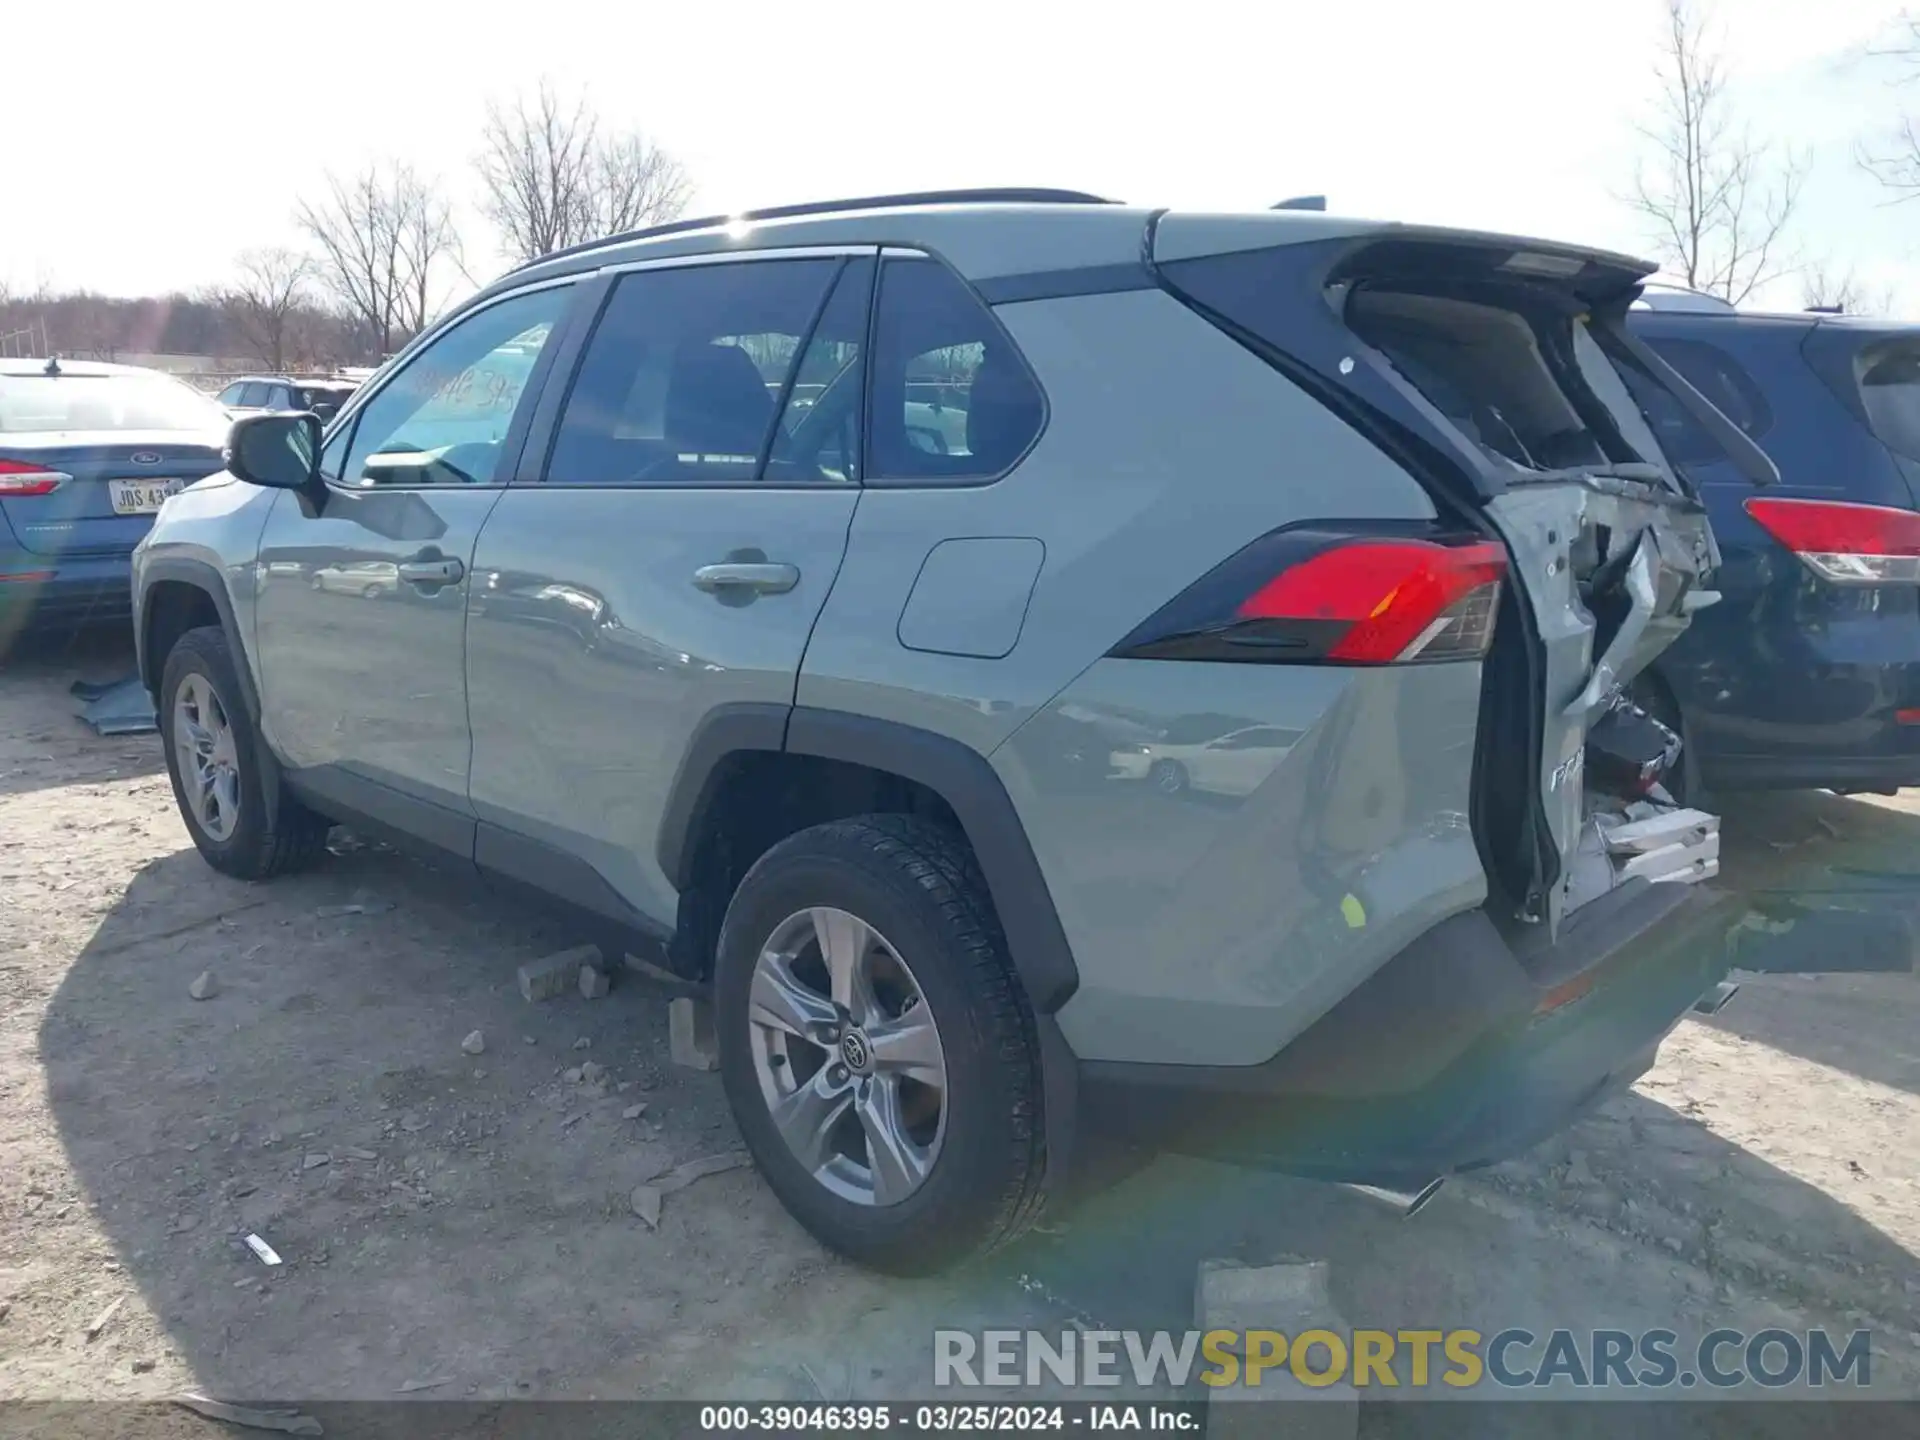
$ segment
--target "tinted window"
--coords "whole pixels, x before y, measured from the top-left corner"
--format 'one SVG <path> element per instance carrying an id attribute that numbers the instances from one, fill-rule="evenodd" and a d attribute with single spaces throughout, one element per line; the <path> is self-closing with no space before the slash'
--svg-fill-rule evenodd
<path id="1" fill-rule="evenodd" d="M 1756 439 L 1765 434 L 1772 424 L 1771 412 L 1757 384 L 1732 356 L 1717 347 L 1705 343 L 1686 340 L 1664 339 L 1649 341 L 1650 345 L 1711 403 L 1751 437 Z"/>
<path id="2" fill-rule="evenodd" d="M 253 408 L 262 408 L 266 406 L 268 386 L 260 382 L 247 382 L 241 389 L 241 398 L 235 403 L 241 406 Z"/>
<path id="3" fill-rule="evenodd" d="M 279 386 L 270 386 L 268 395 L 267 404 L 270 408 L 280 410 L 288 410 L 294 408 L 294 403 L 291 391 L 287 387 Z"/>
<path id="4" fill-rule="evenodd" d="M 596 326 L 562 415 L 546 471 L 549 482 L 566 484 L 655 484 L 750 481 L 757 476 L 804 342 L 844 265 L 837 257 L 814 260 L 747 261 L 632 273 L 619 280 Z M 815 376 L 832 369 L 835 356 L 807 356 Z M 793 470 L 798 462 L 783 454 L 783 468 Z"/>
<path id="5" fill-rule="evenodd" d="M 868 304 L 873 281 L 873 261 L 861 260 L 846 263 L 802 355 L 773 440 L 764 477 L 770 481 L 857 481 L 860 477 L 860 444 L 864 395 L 862 360 L 866 346 Z"/>
<path id="6" fill-rule="evenodd" d="M 985 306 L 958 278 L 936 261 L 889 260 L 882 271 L 876 328 L 869 465 L 873 478 L 908 481 L 955 481 L 993 478 L 1009 469 L 1036 439 L 1044 419 L 1044 399 L 1020 356 Z"/>
<path id="7" fill-rule="evenodd" d="M 1861 357 L 1856 363 L 1861 397 L 1875 436 L 1895 452 L 1910 459 L 1920 460 L 1920 351 L 1908 344 L 1879 348 Z"/>
<path id="8" fill-rule="evenodd" d="M 483 484 L 496 480 L 504 442 L 536 361 L 568 304 L 571 289 L 559 287 L 525 294 L 488 306 L 458 323 L 405 363 L 359 413 L 341 479 L 348 484 Z"/>
<path id="9" fill-rule="evenodd" d="M 244 384 L 236 382 L 225 388 L 217 397 L 217 402 L 223 405 L 236 406 L 242 403 L 241 399 L 245 388 Z"/>

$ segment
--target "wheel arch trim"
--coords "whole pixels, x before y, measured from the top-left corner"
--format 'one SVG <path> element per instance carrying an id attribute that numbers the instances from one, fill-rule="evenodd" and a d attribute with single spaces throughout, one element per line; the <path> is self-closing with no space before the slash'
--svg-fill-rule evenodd
<path id="1" fill-rule="evenodd" d="M 152 656 L 148 642 L 152 617 L 151 594 L 158 583 L 184 583 L 204 593 L 212 603 L 237 659 L 236 670 L 249 716 L 257 725 L 262 717 L 252 654 L 238 623 L 232 600 L 218 570 L 206 561 L 178 556 L 150 559 L 139 570 L 139 602 L 136 612 L 135 639 L 137 671 L 145 688 L 156 694 L 161 679 L 159 657 Z"/>
<path id="2" fill-rule="evenodd" d="M 1011 798 L 987 758 L 958 740 L 907 724 L 833 710 L 772 704 L 737 704 L 718 707 L 699 724 L 671 786 L 658 840 L 658 860 L 668 880 L 682 892 L 690 885 L 698 835 L 719 787 L 725 760 L 741 752 L 782 752 L 844 762 L 896 775 L 926 787 L 948 804 L 973 849 L 1002 926 L 1016 971 L 1037 1014 L 1050 1015 L 1060 1009 L 1078 988 L 1078 971 L 1046 881 Z"/>

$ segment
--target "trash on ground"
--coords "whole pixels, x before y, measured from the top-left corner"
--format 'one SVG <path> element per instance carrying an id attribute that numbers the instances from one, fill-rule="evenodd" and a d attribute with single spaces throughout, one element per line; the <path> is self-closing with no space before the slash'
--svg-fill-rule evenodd
<path id="1" fill-rule="evenodd" d="M 96 1340 L 125 1304 L 127 1297 L 122 1295 L 110 1303 L 86 1328 L 84 1333 L 87 1341 L 91 1342 Z"/>
<path id="2" fill-rule="evenodd" d="M 76 681 L 70 688 L 71 693 L 84 703 L 80 718 L 103 737 L 148 733 L 157 730 L 157 718 L 152 697 L 136 674 L 111 682 Z"/>
<path id="3" fill-rule="evenodd" d="M 244 1427 L 276 1431 L 296 1435 L 322 1435 L 325 1431 L 318 1420 L 290 1407 L 268 1409 L 242 1406 L 213 1399 L 194 1392 L 187 1392 L 174 1397 L 174 1403 L 205 1417 Z"/>
<path id="4" fill-rule="evenodd" d="M 278 1266 L 283 1263 L 282 1258 L 266 1241 L 256 1234 L 248 1233 L 244 1238 L 244 1242 L 253 1253 L 266 1265 L 270 1267 Z"/>
<path id="5" fill-rule="evenodd" d="M 659 1189 L 649 1184 L 641 1184 L 633 1189 L 630 1195 L 630 1207 L 633 1213 L 646 1224 L 649 1229 L 657 1229 L 661 1215 L 662 1195 Z"/>

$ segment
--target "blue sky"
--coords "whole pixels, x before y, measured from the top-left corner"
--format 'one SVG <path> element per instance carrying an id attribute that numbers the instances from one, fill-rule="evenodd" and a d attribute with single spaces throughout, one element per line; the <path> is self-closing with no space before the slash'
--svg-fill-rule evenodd
<path id="1" fill-rule="evenodd" d="M 194 7 L 97 0 L 55 6 L 8 4 L 9 223 L 0 229 L 0 282 L 139 293 L 216 283 L 240 249 L 295 240 L 290 214 L 324 170 L 398 157 L 439 178 L 463 210 L 471 270 L 484 279 L 500 262 L 472 206 L 471 164 L 486 102 L 550 79 L 588 92 L 610 122 L 641 124 L 691 169 L 702 213 L 829 196 L 978 184 L 1055 184 L 1172 206 L 1257 207 L 1294 193 L 1328 192 L 1337 211 L 1521 232 L 1649 253 L 1650 237 L 1617 198 L 1632 181 L 1663 17 L 1660 0 L 1507 0 L 1190 3 L 1147 9 L 982 0 L 942 8 L 881 3 L 651 5 L 332 0 L 322 7 Z M 1896 206 L 1854 164 L 1855 145 L 1920 107 L 1920 84 L 1895 86 L 1892 62 L 1859 58 L 1900 13 L 1899 0 L 1823 0 L 1818 7 L 1722 0 L 1711 10 L 1736 80 L 1735 97 L 1757 132 L 1802 148 L 1814 163 L 1795 243 L 1802 255 L 1897 293 L 1900 310 L 1920 316 L 1920 201 Z M 1761 298 L 1797 306 L 1800 284 L 1790 278 Z"/>

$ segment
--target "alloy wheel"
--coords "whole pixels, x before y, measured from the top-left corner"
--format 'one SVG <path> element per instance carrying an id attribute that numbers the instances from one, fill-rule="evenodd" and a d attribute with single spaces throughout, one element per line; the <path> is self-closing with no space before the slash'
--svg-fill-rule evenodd
<path id="1" fill-rule="evenodd" d="M 871 925 L 845 910 L 817 906 L 791 915 L 774 928 L 757 958 L 749 995 L 748 1036 L 754 1072 L 776 1130 L 803 1167 L 827 1190 L 858 1205 L 898 1205 L 924 1185 L 939 1154 L 946 1128 L 947 1071 L 938 1025 L 911 969 L 895 947 Z"/>
<path id="2" fill-rule="evenodd" d="M 196 820 L 208 837 L 221 842 L 230 837 L 239 819 L 241 798 L 238 760 L 232 724 L 216 691 L 203 674 L 188 674 L 175 694 L 172 729 L 175 757 L 182 788 Z"/>

